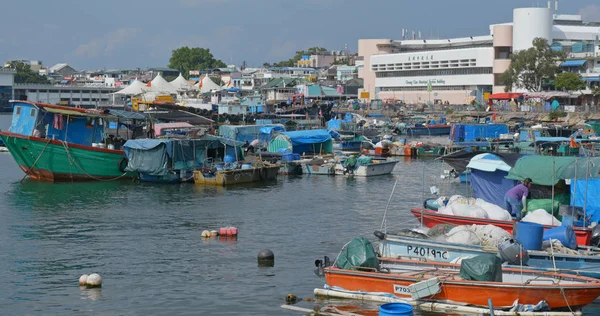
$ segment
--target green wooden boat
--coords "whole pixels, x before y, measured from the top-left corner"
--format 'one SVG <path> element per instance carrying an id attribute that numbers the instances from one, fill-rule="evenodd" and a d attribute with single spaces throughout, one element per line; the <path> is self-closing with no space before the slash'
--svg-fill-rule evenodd
<path id="1" fill-rule="evenodd" d="M 19 166 L 29 177 L 37 180 L 54 182 L 63 181 L 98 181 L 130 178 L 135 175 L 125 171 L 127 160 L 122 150 L 103 148 L 98 143 L 103 138 L 106 121 L 110 116 L 107 112 L 75 108 L 22 101 L 13 101 L 13 115 L 10 132 L 0 132 L 0 137 Z"/>

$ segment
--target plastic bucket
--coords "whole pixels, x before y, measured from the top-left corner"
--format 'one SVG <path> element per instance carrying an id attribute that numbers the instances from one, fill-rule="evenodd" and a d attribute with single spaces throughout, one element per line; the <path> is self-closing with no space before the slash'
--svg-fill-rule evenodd
<path id="1" fill-rule="evenodd" d="M 544 229 L 543 225 L 535 223 L 525 222 L 517 222 L 517 230 L 516 239 L 521 242 L 525 249 L 530 250 L 541 250 L 544 233 Z"/>
<path id="2" fill-rule="evenodd" d="M 379 316 L 398 316 L 400 315 L 405 316 L 414 315 L 414 311 L 412 306 L 410 304 L 402 303 L 386 303 L 388 304 L 381 305 L 379 311 Z"/>
<path id="3" fill-rule="evenodd" d="M 544 231 L 543 236 L 543 240 L 547 240 L 554 239 L 559 240 L 564 246 L 572 249 L 576 249 L 577 245 L 576 234 L 571 226 L 557 226 L 559 227 L 552 228 Z"/>

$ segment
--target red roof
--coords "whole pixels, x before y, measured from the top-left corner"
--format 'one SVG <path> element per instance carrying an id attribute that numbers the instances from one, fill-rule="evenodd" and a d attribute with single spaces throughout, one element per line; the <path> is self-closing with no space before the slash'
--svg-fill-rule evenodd
<path id="1" fill-rule="evenodd" d="M 499 93 L 491 94 L 489 97 L 489 99 L 496 100 L 507 100 L 519 98 L 524 93 L 519 93 L 510 92 L 506 93 Z"/>

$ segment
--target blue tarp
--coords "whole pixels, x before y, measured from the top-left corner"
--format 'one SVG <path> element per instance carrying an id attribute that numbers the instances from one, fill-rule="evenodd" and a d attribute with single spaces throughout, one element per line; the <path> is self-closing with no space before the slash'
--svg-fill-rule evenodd
<path id="1" fill-rule="evenodd" d="M 501 134 L 508 134 L 508 129 L 507 125 L 503 124 L 453 124 L 450 135 L 450 139 L 456 142 L 460 142 L 471 141 L 479 139 L 499 138 Z"/>
<path id="2" fill-rule="evenodd" d="M 166 146 L 167 152 L 170 156 L 172 152 L 172 144 L 170 140 L 150 139 L 135 139 L 133 140 L 129 140 L 124 144 L 123 149 L 127 155 L 130 149 L 135 149 L 144 151 L 145 150 L 151 150 L 163 144 Z"/>
<path id="3" fill-rule="evenodd" d="M 312 144 L 321 143 L 325 142 L 332 139 L 331 136 L 327 130 L 304 130 L 302 131 L 284 132 L 283 134 L 287 135 L 290 139 L 292 141 L 292 145 Z"/>
<path id="4" fill-rule="evenodd" d="M 600 222 L 600 179 L 588 179 L 586 184 L 586 180 L 572 180 L 570 185 L 571 201 L 571 205 L 582 207 L 586 204 L 586 213 L 591 222 Z M 587 200 L 585 199 L 587 194 Z"/>
<path id="5" fill-rule="evenodd" d="M 496 170 L 495 172 L 487 172 L 475 169 L 471 169 L 471 173 L 469 176 L 470 183 L 473 189 L 475 198 L 480 198 L 488 202 L 499 206 L 505 209 L 504 200 L 504 196 L 508 190 L 514 187 L 518 182 L 514 180 L 510 180 L 505 178 L 508 174 L 508 172 L 500 170 Z"/>
<path id="6" fill-rule="evenodd" d="M 565 60 L 561 65 L 561 67 L 580 67 L 584 65 L 586 61 L 587 60 Z"/>
<path id="7" fill-rule="evenodd" d="M 153 176 L 165 176 L 168 172 L 169 153 L 171 152 L 171 141 L 166 140 L 146 139 L 139 139 L 135 140 L 128 140 L 124 145 L 124 150 L 129 161 L 126 169 L 127 171 L 138 172 Z"/>

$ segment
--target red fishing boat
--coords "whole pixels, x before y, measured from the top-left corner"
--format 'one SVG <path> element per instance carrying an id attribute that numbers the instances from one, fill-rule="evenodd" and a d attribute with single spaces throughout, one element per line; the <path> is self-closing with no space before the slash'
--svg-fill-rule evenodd
<path id="1" fill-rule="evenodd" d="M 425 226 L 430 228 L 436 225 L 441 224 L 464 225 L 470 225 L 474 224 L 479 225 L 493 225 L 501 228 L 512 234 L 514 221 L 495 220 L 491 219 L 442 214 L 435 211 L 418 208 L 412 208 L 411 213 Z M 592 234 L 592 229 L 585 227 L 573 227 L 574 232 L 575 232 L 578 245 L 585 246 L 590 245 Z M 554 226 L 545 225 L 544 228 L 547 229 L 553 228 Z"/>
<path id="2" fill-rule="evenodd" d="M 502 282 L 464 280 L 460 275 L 460 264 L 397 259 L 382 259 L 380 263 L 380 269 L 371 271 L 345 270 L 335 267 L 328 267 L 323 269 L 327 284 L 331 287 L 336 287 L 349 291 L 357 291 L 371 293 L 389 293 L 402 298 L 411 297 L 411 292 L 408 286 L 422 281 L 435 279 L 439 280 L 439 291 L 435 294 L 422 298 L 429 300 L 442 301 L 468 304 L 478 306 L 488 306 L 488 298 L 492 301 L 494 308 L 507 308 L 513 306 L 516 300 L 521 304 L 537 304 L 544 300 L 552 310 L 577 310 L 593 302 L 600 294 L 600 280 L 591 278 L 566 274 L 509 268 L 502 268 Z"/>

